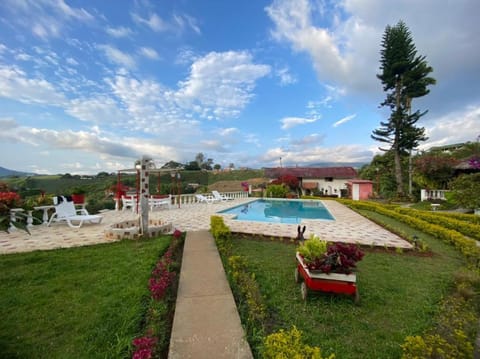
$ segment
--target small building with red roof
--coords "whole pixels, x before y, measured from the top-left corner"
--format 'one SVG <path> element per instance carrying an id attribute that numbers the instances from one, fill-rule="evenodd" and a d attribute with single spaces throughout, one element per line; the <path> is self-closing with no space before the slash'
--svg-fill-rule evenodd
<path id="1" fill-rule="evenodd" d="M 298 178 L 301 190 L 303 195 L 318 194 L 328 196 L 347 197 L 348 191 L 347 182 L 356 178 L 357 174 L 356 170 L 352 167 L 279 167 L 275 168 L 264 168 L 266 178 L 275 179 L 288 175 L 293 176 Z"/>

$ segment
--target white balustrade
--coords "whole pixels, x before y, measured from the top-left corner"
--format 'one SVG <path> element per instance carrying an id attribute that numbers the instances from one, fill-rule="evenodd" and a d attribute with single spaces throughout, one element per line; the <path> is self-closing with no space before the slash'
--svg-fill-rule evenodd
<path id="1" fill-rule="evenodd" d="M 449 191 L 447 190 L 432 190 L 422 189 L 421 192 L 421 201 L 436 200 L 446 200 L 445 194 Z"/>

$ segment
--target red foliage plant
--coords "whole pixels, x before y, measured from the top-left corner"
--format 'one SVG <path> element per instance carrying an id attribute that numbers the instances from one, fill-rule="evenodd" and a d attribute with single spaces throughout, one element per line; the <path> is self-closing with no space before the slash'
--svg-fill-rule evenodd
<path id="1" fill-rule="evenodd" d="M 291 189 L 295 189 L 299 187 L 299 182 L 298 178 L 292 175 L 284 175 L 273 181 L 272 180 L 272 184 L 284 184 L 290 188 Z"/>
<path id="2" fill-rule="evenodd" d="M 355 270 L 357 262 L 363 258 L 364 254 L 356 244 L 351 244 L 339 243 L 330 244 L 327 248 L 327 252 L 322 256 L 307 264 L 308 270 L 319 270 L 325 273 L 335 273 L 350 274 Z"/>

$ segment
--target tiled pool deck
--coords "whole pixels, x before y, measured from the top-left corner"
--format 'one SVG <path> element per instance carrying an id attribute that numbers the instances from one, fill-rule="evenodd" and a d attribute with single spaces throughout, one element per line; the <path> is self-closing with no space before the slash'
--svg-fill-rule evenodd
<path id="1" fill-rule="evenodd" d="M 104 229 L 118 222 L 137 218 L 131 211 L 104 211 L 102 224 L 85 224 L 79 229 L 69 227 L 63 223 L 55 223 L 48 227 L 41 225 L 32 227 L 30 235 L 23 231 L 15 231 L 9 234 L 0 232 L 0 254 L 71 247 L 111 242 L 111 239 L 106 239 L 104 235 Z M 314 220 L 304 220 L 301 225 L 306 227 L 305 239 L 313 233 L 328 241 L 341 241 L 369 245 L 407 248 L 411 248 L 410 243 L 370 221 L 336 201 L 322 201 L 334 217 L 336 221 Z M 212 204 L 199 204 L 185 205 L 180 208 L 176 207 L 151 212 L 151 218 L 171 222 L 174 228 L 184 231 L 209 230 L 210 224 L 210 216 L 218 211 L 246 203 L 253 200 L 245 198 L 232 201 Z M 237 221 L 224 216 L 226 224 L 235 232 L 261 234 L 265 236 L 286 237 L 296 238 L 297 230 L 297 224 L 284 224 Z"/>

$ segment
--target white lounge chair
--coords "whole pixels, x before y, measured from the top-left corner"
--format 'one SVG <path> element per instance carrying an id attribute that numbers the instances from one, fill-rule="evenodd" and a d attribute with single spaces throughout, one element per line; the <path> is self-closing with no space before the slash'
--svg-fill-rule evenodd
<path id="1" fill-rule="evenodd" d="M 201 194 L 197 194 L 195 195 L 199 203 L 204 203 L 211 204 L 215 202 L 218 202 L 219 200 L 211 196 L 206 196 Z"/>
<path id="2" fill-rule="evenodd" d="M 121 198 L 122 202 L 122 211 L 123 211 L 128 208 L 129 208 L 134 212 L 135 212 L 137 203 L 136 196 L 124 196 L 123 194 Z"/>
<path id="3" fill-rule="evenodd" d="M 69 227 L 74 228 L 80 228 L 84 222 L 97 223 L 97 224 L 101 223 L 103 217 L 99 215 L 90 215 L 86 209 L 76 209 L 73 201 L 66 199 L 64 196 L 62 200 L 58 200 L 54 198 L 55 209 L 55 213 L 53 213 L 48 223 L 48 227 L 53 222 L 58 222 L 65 221 Z M 77 226 L 71 222 L 78 222 Z"/>
<path id="4" fill-rule="evenodd" d="M 229 197 L 224 194 L 220 194 L 218 191 L 214 190 L 212 192 L 213 197 L 219 201 L 224 201 L 233 200 L 233 198 L 231 197 Z"/>
<path id="5" fill-rule="evenodd" d="M 166 197 L 157 197 L 153 195 L 149 198 L 149 202 L 150 210 L 153 211 L 155 207 L 156 208 L 160 208 L 165 207 L 169 209 L 170 209 L 172 202 L 172 197 L 173 196 L 169 195 Z"/>

